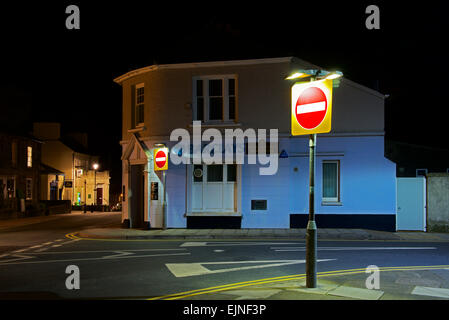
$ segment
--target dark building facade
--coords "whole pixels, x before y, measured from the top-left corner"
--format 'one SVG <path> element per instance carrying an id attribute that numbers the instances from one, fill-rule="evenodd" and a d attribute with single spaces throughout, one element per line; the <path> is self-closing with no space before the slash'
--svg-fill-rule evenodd
<path id="1" fill-rule="evenodd" d="M 20 211 L 24 211 L 37 206 L 39 201 L 40 179 L 41 151 L 41 141 L 30 136 L 0 133 L 0 216 L 7 216 L 12 213 Z"/>

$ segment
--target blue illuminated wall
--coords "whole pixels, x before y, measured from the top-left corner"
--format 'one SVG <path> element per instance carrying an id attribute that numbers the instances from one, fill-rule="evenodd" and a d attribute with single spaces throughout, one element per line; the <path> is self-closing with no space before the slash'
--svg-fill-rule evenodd
<path id="1" fill-rule="evenodd" d="M 316 154 L 315 203 L 316 220 L 318 227 L 346 227 L 369 228 L 384 230 L 391 230 L 395 228 L 396 192 L 395 164 L 384 157 L 384 136 L 318 136 Z M 308 213 L 308 190 L 309 182 L 308 137 L 280 139 L 279 150 L 286 150 L 289 156 L 285 159 L 279 159 L 279 169 L 277 174 L 273 176 L 258 176 L 258 165 L 244 165 L 242 172 L 242 228 L 275 228 L 304 227 Z M 322 203 L 322 160 L 340 160 L 340 203 L 328 205 Z M 251 199 L 267 199 L 267 210 L 251 210 Z"/>

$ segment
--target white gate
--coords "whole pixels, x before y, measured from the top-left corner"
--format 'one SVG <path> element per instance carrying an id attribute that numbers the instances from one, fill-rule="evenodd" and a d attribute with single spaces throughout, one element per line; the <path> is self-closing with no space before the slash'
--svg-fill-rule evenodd
<path id="1" fill-rule="evenodd" d="M 425 177 L 417 177 L 415 178 L 397 178 L 397 206 L 396 229 L 399 230 L 407 230 L 426 231 L 426 182 Z"/>

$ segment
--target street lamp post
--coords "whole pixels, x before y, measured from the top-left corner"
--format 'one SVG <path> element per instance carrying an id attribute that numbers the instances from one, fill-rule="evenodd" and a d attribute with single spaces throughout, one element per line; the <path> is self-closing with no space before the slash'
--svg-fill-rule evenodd
<path id="1" fill-rule="evenodd" d="M 99 166 L 98 162 L 93 164 L 94 174 L 94 207 L 96 207 L 97 188 L 96 181 L 96 172 Z"/>
<path id="2" fill-rule="evenodd" d="M 166 222 L 167 216 L 166 218 L 167 211 L 166 194 L 167 196 L 166 189 L 166 170 L 163 170 L 163 195 L 162 212 L 163 210 L 162 219 L 162 229 L 165 230 L 166 228 Z M 163 143 L 155 143 L 154 146 L 158 148 L 166 148 L 166 145 Z"/>
<path id="3" fill-rule="evenodd" d="M 309 134 L 309 213 L 308 222 L 306 230 L 306 288 L 316 288 L 317 284 L 317 228 L 315 220 L 314 200 L 315 182 L 316 144 L 316 133 Z M 322 70 L 301 70 L 286 78 L 286 80 L 290 80 L 308 77 L 310 77 L 310 81 L 316 81 L 319 77 L 332 80 L 336 79 L 333 84 L 335 86 L 339 86 L 339 78 L 343 75 L 340 71 L 330 72 Z"/>

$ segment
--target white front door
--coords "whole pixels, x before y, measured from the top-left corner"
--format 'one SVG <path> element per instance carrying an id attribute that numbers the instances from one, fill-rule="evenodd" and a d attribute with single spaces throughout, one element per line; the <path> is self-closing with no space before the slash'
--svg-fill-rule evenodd
<path id="1" fill-rule="evenodd" d="M 229 165 L 208 165 L 202 164 L 204 165 L 194 165 L 193 167 L 191 179 L 192 179 L 192 212 L 236 212 L 237 210 L 236 202 L 237 180 L 237 165 L 233 164 Z"/>

